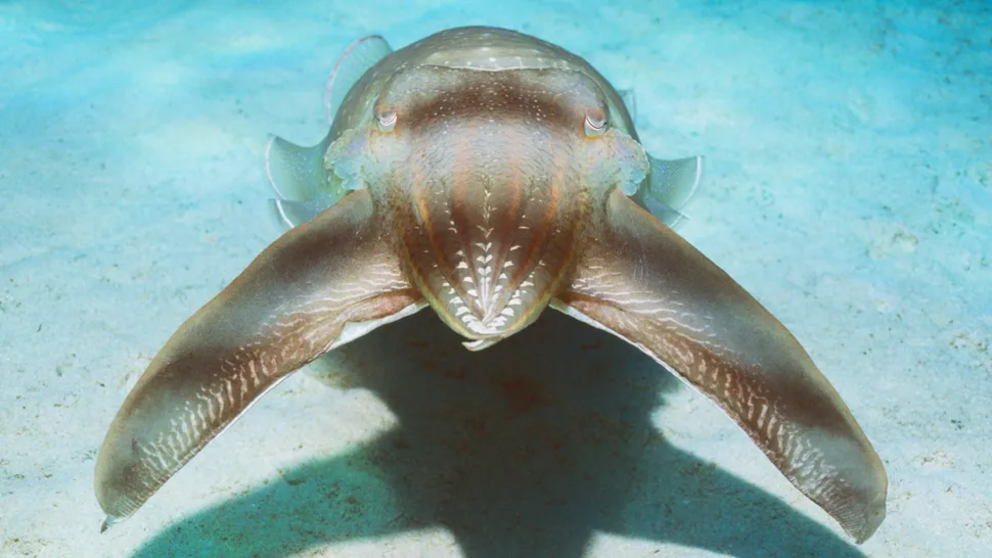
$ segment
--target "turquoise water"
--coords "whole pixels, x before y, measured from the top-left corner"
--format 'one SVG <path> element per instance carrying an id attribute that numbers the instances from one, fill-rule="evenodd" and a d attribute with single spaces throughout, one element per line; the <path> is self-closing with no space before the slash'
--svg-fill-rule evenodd
<path id="1" fill-rule="evenodd" d="M 992 144 L 992 14 L 984 3 L 835 2 L 424 2 L 161 2 L 142 8 L 107 2 L 0 2 L 0 501 L 0 556 L 651 556 L 983 556 L 992 543 L 988 472 L 992 466 Z M 447 27 L 485 24 L 534 34 L 583 56 L 617 87 L 635 91 L 639 135 L 652 154 L 667 158 L 705 155 L 708 170 L 680 233 L 748 289 L 794 333 L 843 397 L 882 457 L 889 475 L 888 517 L 871 540 L 856 547 L 831 518 L 795 490 L 726 416 L 638 352 L 609 336 L 550 312 L 526 333 L 474 356 L 424 312 L 380 331 L 414 349 L 350 376 L 292 375 L 193 460 L 132 518 L 100 535 L 102 513 L 92 492 L 95 458 L 110 421 L 143 370 L 178 325 L 231 281 L 281 231 L 270 217 L 263 159 L 269 132 L 310 146 L 327 133 L 322 101 L 328 72 L 348 43 L 370 33 L 382 34 L 396 49 Z"/>

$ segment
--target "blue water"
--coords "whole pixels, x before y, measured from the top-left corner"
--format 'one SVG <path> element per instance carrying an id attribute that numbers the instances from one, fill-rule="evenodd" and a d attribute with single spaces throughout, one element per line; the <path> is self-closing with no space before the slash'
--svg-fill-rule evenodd
<path id="1" fill-rule="evenodd" d="M 992 545 L 992 353 L 992 14 L 986 2 L 462 2 L 425 0 L 409 2 L 157 2 L 135 7 L 113 2 L 0 1 L 0 445 L 0 556 L 649 556 L 984 556 Z M 802 497 L 724 415 L 637 352 L 614 339 L 555 315 L 512 349 L 513 364 L 469 361 L 464 350 L 433 367 L 430 354 L 327 384 L 300 373 L 283 383 L 191 462 L 131 519 L 100 536 L 101 511 L 92 492 L 94 460 L 108 425 L 127 393 L 169 335 L 279 235 L 266 202 L 272 195 L 261 164 L 269 132 L 309 146 L 324 136 L 323 85 L 339 53 L 358 36 L 381 33 L 396 49 L 447 27 L 482 24 L 512 28 L 554 42 L 586 58 L 619 88 L 636 91 L 638 131 L 649 152 L 665 158 L 705 155 L 708 171 L 680 233 L 726 270 L 789 327 L 841 394 L 883 458 L 889 476 L 888 517 L 873 538 L 857 548 L 825 513 Z M 388 331 L 401 343 L 433 332 L 425 314 Z M 547 337 L 569 350 L 546 355 Z"/>

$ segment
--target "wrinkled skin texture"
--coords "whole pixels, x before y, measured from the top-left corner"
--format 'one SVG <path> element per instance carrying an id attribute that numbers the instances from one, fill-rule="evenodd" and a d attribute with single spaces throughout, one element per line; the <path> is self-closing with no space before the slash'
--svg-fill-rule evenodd
<path id="1" fill-rule="evenodd" d="M 348 194 L 314 219 L 289 231 L 269 247 L 226 289 L 178 330 L 145 372 L 112 423 L 97 463 L 96 492 L 110 523 L 130 516 L 185 463 L 279 380 L 322 355 L 382 325 L 429 306 L 474 350 L 483 350 L 532 323 L 549 306 L 628 341 L 707 396 L 737 423 L 795 486 L 834 517 L 857 542 L 867 539 L 884 519 L 886 482 L 883 465 L 845 404 L 790 333 L 733 279 L 626 195 L 648 182 L 652 167 L 617 91 L 583 60 L 553 45 L 510 31 L 468 27 L 440 33 L 386 56 L 361 77 L 347 94 L 321 147 L 325 174 L 319 187 Z"/>

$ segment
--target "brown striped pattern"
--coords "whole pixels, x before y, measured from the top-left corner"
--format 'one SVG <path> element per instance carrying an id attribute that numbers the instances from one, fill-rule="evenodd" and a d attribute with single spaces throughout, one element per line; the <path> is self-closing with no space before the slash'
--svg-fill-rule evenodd
<path id="1" fill-rule="evenodd" d="M 870 536 L 884 519 L 887 482 L 883 465 L 844 402 L 788 331 L 724 272 L 618 191 L 611 197 L 604 236 L 584 253 L 572 284 L 560 297 L 556 307 L 619 335 L 658 360 L 711 399 L 742 428 L 796 487 L 828 512 L 859 542 Z"/>
<path id="2" fill-rule="evenodd" d="M 111 425 L 97 461 L 96 494 L 110 521 L 127 517 L 207 444 L 279 380 L 354 335 L 352 327 L 364 331 L 416 309 L 422 298 L 404 276 L 397 258 L 371 221 L 371 200 L 367 191 L 353 193 L 309 223 L 291 230 L 263 252 L 234 282 L 186 322 L 164 346 L 129 395 Z"/>
<path id="3" fill-rule="evenodd" d="M 401 111 L 400 122 L 415 139 L 411 156 L 404 161 L 395 186 L 400 192 L 401 242 L 408 259 L 410 274 L 440 316 L 456 331 L 471 339 L 500 339 L 531 323 L 548 303 L 569 268 L 588 204 L 588 191 L 580 160 L 589 139 L 581 135 L 584 113 L 546 91 L 531 88 L 511 72 L 472 72 L 470 83 L 434 95 Z"/>

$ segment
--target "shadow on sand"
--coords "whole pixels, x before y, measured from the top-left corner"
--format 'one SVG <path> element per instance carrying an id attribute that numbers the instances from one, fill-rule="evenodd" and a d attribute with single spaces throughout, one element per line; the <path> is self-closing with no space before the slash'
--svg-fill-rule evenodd
<path id="1" fill-rule="evenodd" d="M 551 311 L 525 331 L 481 353 L 469 353 L 431 311 L 425 310 L 337 350 L 325 365 L 325 381 L 370 389 L 398 416 L 399 426 L 347 453 L 309 462 L 249 493 L 172 524 L 138 550 L 138 556 L 287 556 L 335 542 L 366 539 L 440 526 L 454 535 L 464 555 L 473 558 L 504 556 L 580 557 L 595 531 L 698 548 L 734 556 L 864 556 L 858 549 L 761 489 L 668 444 L 650 424 L 650 414 L 680 382 L 654 362 L 616 338 Z"/>

